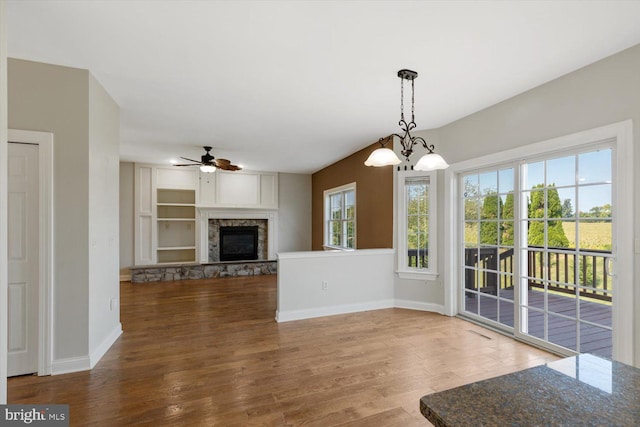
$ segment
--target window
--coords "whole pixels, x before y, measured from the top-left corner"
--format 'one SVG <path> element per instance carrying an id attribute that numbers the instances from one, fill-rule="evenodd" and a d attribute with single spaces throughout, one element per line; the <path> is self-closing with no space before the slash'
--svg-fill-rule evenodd
<path id="1" fill-rule="evenodd" d="M 347 249 L 356 249 L 356 219 L 355 215 L 356 203 L 356 182 L 328 190 L 324 191 L 325 209 L 325 236 L 324 243 L 325 247 Z"/>
<path id="2" fill-rule="evenodd" d="M 435 279 L 437 275 L 436 269 L 437 265 L 436 256 L 435 210 L 431 210 L 435 205 L 436 194 L 435 190 L 436 172 L 402 171 L 398 173 L 398 262 L 398 273 L 401 278 L 410 278 L 423 280 L 428 279 Z"/>

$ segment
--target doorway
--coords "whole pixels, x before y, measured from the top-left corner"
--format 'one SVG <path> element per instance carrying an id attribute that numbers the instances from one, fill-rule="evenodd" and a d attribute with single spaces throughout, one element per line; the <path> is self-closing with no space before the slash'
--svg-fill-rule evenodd
<path id="1" fill-rule="evenodd" d="M 52 347 L 52 274 L 53 198 L 53 137 L 52 133 L 15 130 L 9 129 L 8 136 L 8 336 L 7 368 L 8 376 L 36 373 L 41 376 L 51 374 Z"/>
<path id="2" fill-rule="evenodd" d="M 38 226 L 39 199 L 38 195 L 39 189 L 38 145 L 34 144 L 10 142 L 8 146 L 8 327 L 8 376 L 22 375 L 37 372 L 38 362 L 39 280 L 39 239 Z"/>
<path id="3" fill-rule="evenodd" d="M 461 207 L 464 211 L 464 281 L 463 312 L 510 328 L 521 339 L 535 342 L 539 340 L 557 352 L 591 353 L 606 358 L 612 358 L 612 311 L 615 293 L 615 279 L 611 270 L 615 262 L 612 210 L 616 210 L 612 200 L 612 146 L 610 141 L 559 154 L 555 153 L 489 170 L 468 172 L 462 175 L 463 185 Z"/>
<path id="4" fill-rule="evenodd" d="M 454 197 L 450 198 L 452 218 L 450 255 L 458 261 L 450 284 L 452 312 L 560 354 L 590 353 L 632 364 L 633 337 L 628 326 L 632 321 L 633 232 L 632 199 L 625 196 L 633 192 L 633 143 L 631 122 L 622 122 L 456 164 L 447 173 Z"/>

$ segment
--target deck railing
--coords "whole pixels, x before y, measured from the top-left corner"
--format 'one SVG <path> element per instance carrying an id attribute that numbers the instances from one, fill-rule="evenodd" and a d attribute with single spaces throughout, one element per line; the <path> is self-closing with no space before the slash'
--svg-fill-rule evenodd
<path id="1" fill-rule="evenodd" d="M 428 266 L 428 249 L 408 249 L 408 267 L 424 267 Z"/>
<path id="2" fill-rule="evenodd" d="M 611 258 L 611 251 L 591 250 L 580 253 L 571 252 L 564 248 L 548 248 L 545 252 L 542 247 L 530 246 L 527 252 L 527 273 L 529 289 L 535 288 L 544 289 L 544 278 L 546 277 L 548 290 L 575 295 L 577 282 L 578 292 L 581 297 L 587 297 L 610 302 L 612 298 L 611 282 L 608 272 L 608 263 Z M 496 294 L 498 287 L 502 289 L 512 289 L 514 284 L 513 266 L 514 256 L 513 249 L 500 250 L 488 247 L 479 249 L 475 248 L 465 249 L 465 288 L 479 290 L 485 293 Z"/>

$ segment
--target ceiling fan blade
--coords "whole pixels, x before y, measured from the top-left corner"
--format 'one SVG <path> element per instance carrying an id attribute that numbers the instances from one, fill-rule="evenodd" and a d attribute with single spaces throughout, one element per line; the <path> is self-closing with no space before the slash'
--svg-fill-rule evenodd
<path id="1" fill-rule="evenodd" d="M 197 164 L 202 164 L 202 162 L 200 161 L 187 158 L 183 157 L 179 157 L 182 159 L 193 162 Z"/>
<path id="2" fill-rule="evenodd" d="M 194 163 L 190 163 L 192 164 L 175 164 L 172 166 L 198 166 L 198 164 Z"/>
<path id="3" fill-rule="evenodd" d="M 214 160 L 215 166 L 221 169 L 230 171 L 234 171 L 241 170 L 241 167 L 238 166 L 231 163 L 228 159 L 223 159 L 219 158 Z"/>

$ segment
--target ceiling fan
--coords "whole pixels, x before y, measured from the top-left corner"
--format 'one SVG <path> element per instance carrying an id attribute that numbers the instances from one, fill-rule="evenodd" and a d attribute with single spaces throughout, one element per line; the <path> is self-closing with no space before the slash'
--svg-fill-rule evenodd
<path id="1" fill-rule="evenodd" d="M 201 160 L 199 161 L 183 157 L 180 158 L 194 163 L 186 164 L 177 164 L 174 166 L 191 166 L 200 165 L 200 171 L 209 173 L 214 172 L 216 168 L 224 170 L 233 171 L 241 170 L 241 167 L 236 165 L 232 164 L 229 160 L 220 158 L 216 159 L 213 155 L 209 154 L 213 147 L 208 146 L 204 146 L 205 154 L 201 156 Z"/>

